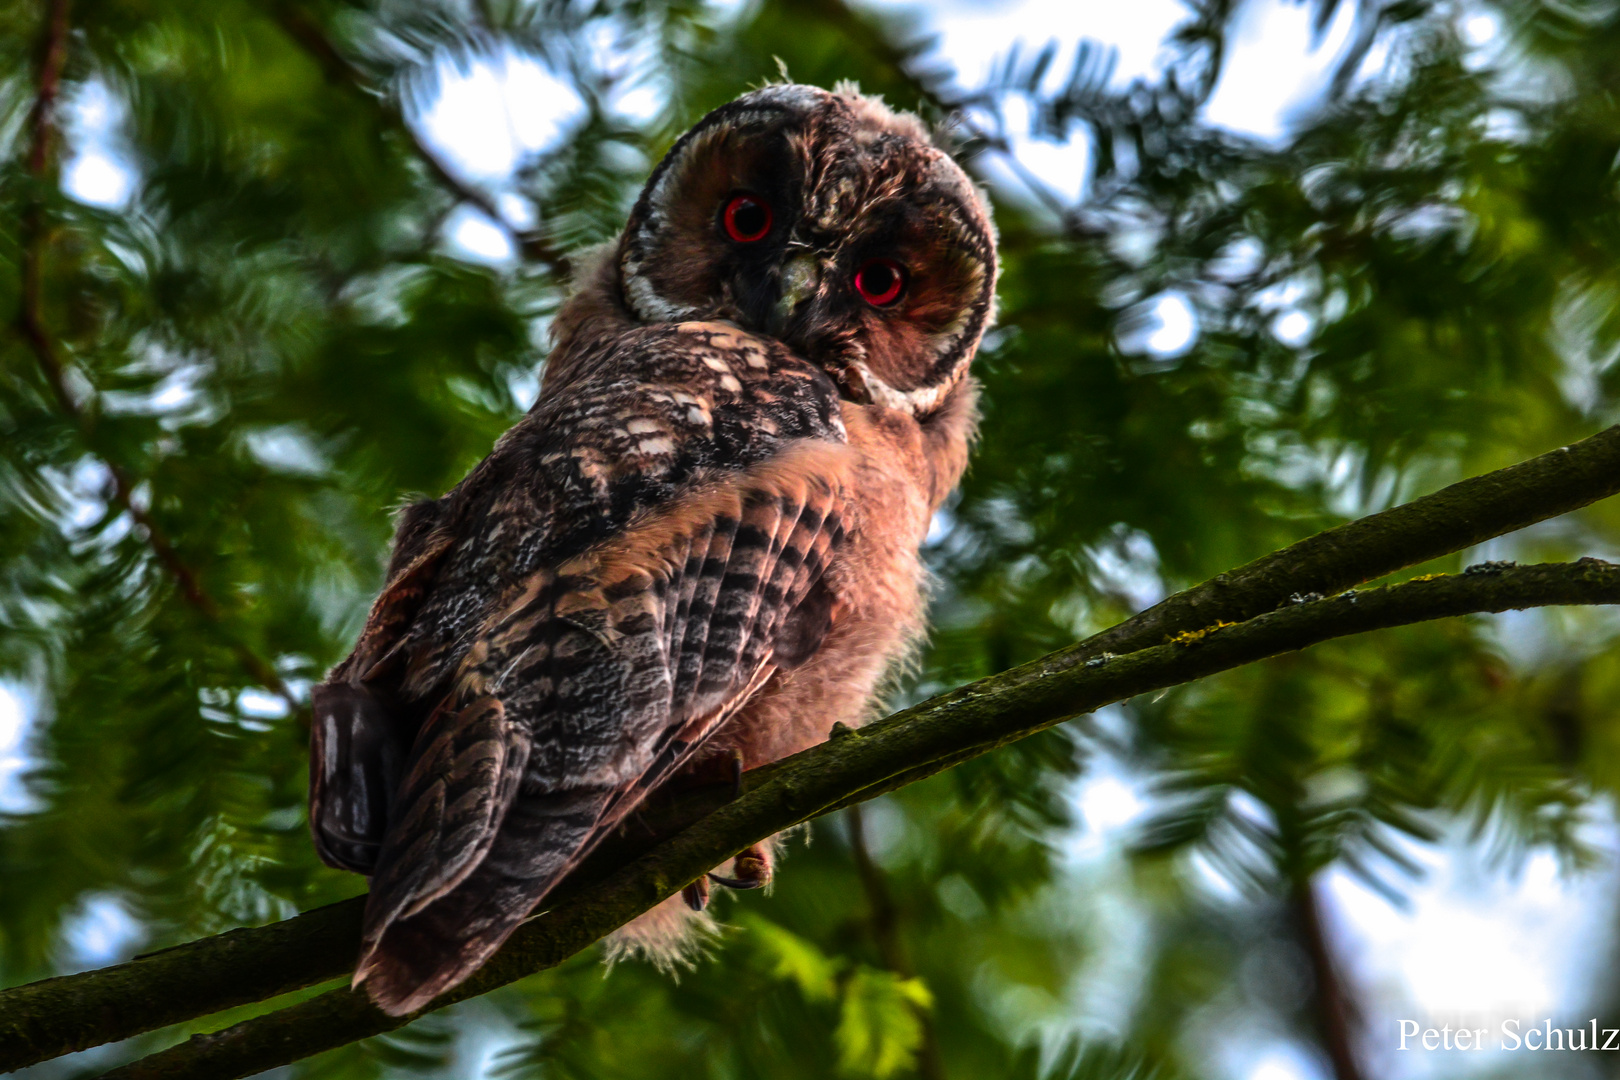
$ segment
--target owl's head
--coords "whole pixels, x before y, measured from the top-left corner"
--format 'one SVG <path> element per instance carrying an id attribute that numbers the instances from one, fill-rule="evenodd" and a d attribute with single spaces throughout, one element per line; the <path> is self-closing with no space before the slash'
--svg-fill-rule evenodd
<path id="1" fill-rule="evenodd" d="M 756 90 L 709 114 L 679 140 L 651 176 L 632 213 L 618 250 L 617 267 L 624 304 L 643 323 L 720 318 L 781 341 L 834 376 L 850 397 L 921 415 L 930 414 L 962 379 L 993 313 L 997 242 L 985 200 L 956 162 L 932 144 L 922 123 L 844 85 L 833 92 L 788 83 Z"/>

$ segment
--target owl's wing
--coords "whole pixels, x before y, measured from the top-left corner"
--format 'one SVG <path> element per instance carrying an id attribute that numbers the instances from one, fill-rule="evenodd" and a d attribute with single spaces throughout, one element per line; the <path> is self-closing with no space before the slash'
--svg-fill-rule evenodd
<path id="1" fill-rule="evenodd" d="M 439 502 L 431 499 L 408 506 L 401 516 L 384 589 L 374 602 L 363 635 L 350 657 L 325 682 L 313 688 L 310 769 L 310 823 L 317 853 L 329 866 L 369 874 L 374 866 L 387 823 L 389 803 L 398 783 L 414 732 L 358 678 L 398 645 L 420 605 L 433 573 L 452 543 L 450 534 L 440 528 L 442 511 Z"/>
<path id="2" fill-rule="evenodd" d="M 454 689 L 424 726 L 396 798 L 368 900 L 362 959 L 356 973 L 382 1007 L 397 1015 L 416 1009 L 479 967 L 559 880 L 656 785 L 666 778 L 778 668 L 793 667 L 813 653 L 835 616 L 823 574 L 848 525 L 846 446 L 804 439 L 773 459 L 682 497 L 585 554 L 527 577 L 482 625 L 455 675 Z"/>

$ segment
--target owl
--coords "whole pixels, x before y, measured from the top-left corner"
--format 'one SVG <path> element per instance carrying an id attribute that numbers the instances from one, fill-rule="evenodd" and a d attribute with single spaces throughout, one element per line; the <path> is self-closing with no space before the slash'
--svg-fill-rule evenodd
<path id="1" fill-rule="evenodd" d="M 919 551 L 933 515 L 963 474 L 976 420 L 976 388 L 967 371 L 995 307 L 996 238 L 983 195 L 918 120 L 844 85 L 832 92 L 785 83 L 756 90 L 709 114 L 679 140 L 649 178 L 619 239 L 588 261 L 556 319 L 537 404 L 451 492 L 402 511 L 385 584 L 354 649 L 313 692 L 311 826 L 323 860 L 371 876 L 356 983 L 395 1016 L 416 1010 L 475 971 L 564 877 L 654 789 L 706 770 L 756 767 L 822 742 L 836 722 L 859 724 L 885 676 L 922 633 L 925 575 Z M 718 869 L 714 880 L 739 889 L 768 882 L 773 855 L 760 845 Z M 709 888 L 704 880 L 685 889 L 685 903 L 701 908 Z"/>

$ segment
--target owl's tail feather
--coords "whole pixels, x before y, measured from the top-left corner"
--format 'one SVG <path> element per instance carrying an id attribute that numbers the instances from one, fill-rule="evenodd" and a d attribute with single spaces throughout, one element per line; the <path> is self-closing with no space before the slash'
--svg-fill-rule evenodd
<path id="1" fill-rule="evenodd" d="M 389 1015 L 401 1016 L 417 1011 L 477 971 L 501 946 L 563 876 L 588 852 L 601 811 L 612 792 L 602 788 L 586 788 L 537 796 L 519 796 L 510 809 L 491 848 L 479 865 L 453 888 L 413 913 L 389 919 L 374 927 L 369 902 L 363 952 L 351 985 L 365 985 L 375 1003 Z"/>
<path id="2" fill-rule="evenodd" d="M 478 885 L 476 873 L 465 885 L 415 915 L 392 923 L 365 955 L 354 976 L 353 985 L 358 988 L 363 983 L 375 1003 L 391 1016 L 412 1014 L 462 982 L 494 954 L 538 902 L 546 887 L 533 882 L 508 881 L 481 896 L 474 896 L 468 887 Z"/>

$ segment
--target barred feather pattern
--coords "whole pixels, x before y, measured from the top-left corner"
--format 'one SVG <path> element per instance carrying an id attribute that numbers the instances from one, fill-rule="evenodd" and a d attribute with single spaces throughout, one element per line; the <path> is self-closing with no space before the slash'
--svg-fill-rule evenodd
<path id="1" fill-rule="evenodd" d="M 847 531 L 847 448 L 832 386 L 817 370 L 722 325 L 643 334 L 651 379 L 627 383 L 623 353 L 602 366 L 616 379 L 585 380 L 518 425 L 456 492 L 406 514 L 391 576 L 354 653 L 317 692 L 312 821 L 328 861 L 373 874 L 358 981 L 391 1011 L 410 1012 L 478 967 L 545 895 L 644 795 L 678 768 L 776 670 L 812 653 L 832 614 L 817 588 Z M 402 746 L 403 778 L 323 771 L 335 730 Z M 322 829 L 335 818 L 347 822 L 341 836 Z M 617 438 L 620 457 L 600 449 Z M 380 810 L 373 793 L 392 790 Z"/>

